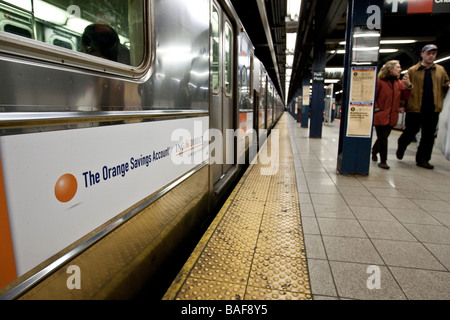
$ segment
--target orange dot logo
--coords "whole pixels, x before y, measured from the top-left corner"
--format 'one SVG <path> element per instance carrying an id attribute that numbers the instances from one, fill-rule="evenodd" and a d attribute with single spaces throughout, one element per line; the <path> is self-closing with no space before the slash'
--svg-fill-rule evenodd
<path id="1" fill-rule="evenodd" d="M 71 174 L 66 174 L 62 176 L 61 176 L 56 183 L 55 188 L 55 195 L 57 199 L 61 202 L 65 203 L 68 202 L 73 199 L 77 191 L 78 185 L 76 178 Z"/>

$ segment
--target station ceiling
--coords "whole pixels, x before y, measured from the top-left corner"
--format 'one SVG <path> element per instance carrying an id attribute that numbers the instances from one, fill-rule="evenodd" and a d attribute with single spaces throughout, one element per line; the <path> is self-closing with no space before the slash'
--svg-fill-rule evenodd
<path id="1" fill-rule="evenodd" d="M 265 65 L 279 92 L 285 97 L 286 65 L 286 32 L 298 32 L 290 89 L 287 94 L 289 102 L 301 85 L 304 74 L 311 70 L 316 45 L 324 45 L 326 49 L 327 68 L 342 68 L 344 54 L 331 53 L 335 50 L 344 50 L 345 32 L 348 0 L 302 0 L 300 14 L 298 23 L 286 22 L 287 10 L 287 0 L 231 0 L 231 1 L 255 47 L 255 54 Z M 416 40 L 412 43 L 396 44 L 381 44 L 380 49 L 396 49 L 396 52 L 380 53 L 379 58 L 379 66 L 392 59 L 400 60 L 403 70 L 408 68 L 419 61 L 421 48 L 426 44 L 433 43 L 438 46 L 438 58 L 450 56 L 450 4 L 445 4 L 444 12 L 422 13 L 407 12 L 407 1 L 393 1 L 385 0 L 382 24 L 381 41 L 394 40 Z M 440 63 L 450 72 L 450 59 Z M 265 30 L 270 30 L 272 43 L 269 43 Z M 261 13 L 261 7 L 265 8 L 266 20 Z"/>

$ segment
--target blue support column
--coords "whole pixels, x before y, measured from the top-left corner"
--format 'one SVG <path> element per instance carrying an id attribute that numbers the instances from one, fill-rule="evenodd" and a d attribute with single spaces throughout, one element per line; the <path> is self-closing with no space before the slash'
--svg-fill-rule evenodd
<path id="1" fill-rule="evenodd" d="M 300 106 L 298 101 L 302 98 L 300 97 L 299 96 L 299 91 L 297 91 L 291 101 L 289 106 L 291 115 L 295 120 L 297 122 L 299 121 L 299 117 L 301 116 L 298 109 L 299 107 Z"/>
<path id="2" fill-rule="evenodd" d="M 338 153 L 337 170 L 340 174 L 356 174 L 365 175 L 369 174 L 372 138 L 373 109 L 375 97 L 375 90 L 370 98 L 367 93 L 361 94 L 351 92 L 353 81 L 358 83 L 359 87 L 365 86 L 371 90 L 375 89 L 378 57 L 378 48 L 372 52 L 358 50 L 373 47 L 379 47 L 380 38 L 372 37 L 377 33 L 381 34 L 381 24 L 384 0 L 349 0 L 347 12 L 346 47 L 346 54 L 344 60 L 344 77 L 341 122 Z M 362 73 L 374 81 L 360 81 Z M 359 125 L 365 129 L 355 128 Z M 356 133 L 359 129 L 363 133 Z M 362 63 L 365 67 L 359 67 Z"/>
<path id="3" fill-rule="evenodd" d="M 325 106 L 325 102 L 324 100 L 325 96 L 324 87 L 324 78 L 326 62 L 325 54 L 326 52 L 324 45 L 315 43 L 317 44 L 314 47 L 314 59 L 312 69 L 312 78 L 313 78 L 311 106 L 311 121 L 310 138 L 322 138 L 323 114 Z"/>

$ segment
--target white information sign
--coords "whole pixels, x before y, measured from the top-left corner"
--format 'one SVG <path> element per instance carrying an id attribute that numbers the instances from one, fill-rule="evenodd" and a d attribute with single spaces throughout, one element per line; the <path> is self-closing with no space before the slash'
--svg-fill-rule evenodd
<path id="1" fill-rule="evenodd" d="M 365 137 L 370 138 L 372 134 L 373 114 L 375 94 L 376 77 L 377 67 L 351 67 L 351 75 L 350 96 L 348 110 L 348 117 L 347 136 L 360 137 Z"/>

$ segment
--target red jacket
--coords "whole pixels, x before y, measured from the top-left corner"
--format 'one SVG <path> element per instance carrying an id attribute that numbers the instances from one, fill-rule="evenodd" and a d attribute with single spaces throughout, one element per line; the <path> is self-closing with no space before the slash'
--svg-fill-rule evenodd
<path id="1" fill-rule="evenodd" d="M 402 81 L 397 79 L 393 81 L 389 79 L 378 79 L 377 83 L 375 107 L 374 124 L 376 126 L 384 126 L 389 125 L 393 127 L 397 125 L 399 109 L 401 100 L 407 100 L 411 94 L 411 90 L 406 89 Z"/>

